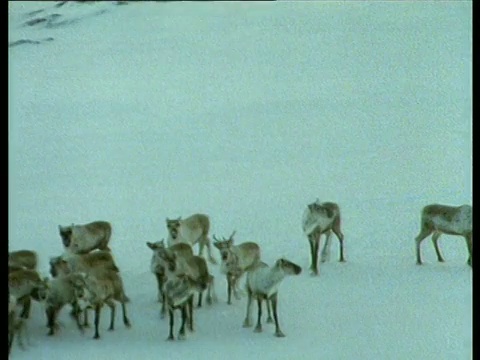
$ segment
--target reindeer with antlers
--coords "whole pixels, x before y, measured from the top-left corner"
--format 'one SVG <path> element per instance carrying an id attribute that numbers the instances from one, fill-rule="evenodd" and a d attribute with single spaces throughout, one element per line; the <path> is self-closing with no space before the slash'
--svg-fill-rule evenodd
<path id="1" fill-rule="evenodd" d="M 254 242 L 245 242 L 238 245 L 234 245 L 234 236 L 237 231 L 233 231 L 229 238 L 223 238 L 220 240 L 213 235 L 214 245 L 220 252 L 221 256 L 221 272 L 226 275 L 227 283 L 227 294 L 228 298 L 227 303 L 231 305 L 231 300 L 232 290 L 236 299 L 239 299 L 237 284 L 238 280 L 243 276 L 243 274 L 260 261 L 261 253 L 259 245 Z"/>
<path id="2" fill-rule="evenodd" d="M 344 263 L 343 244 L 344 236 L 340 229 L 341 221 L 340 210 L 338 204 L 331 202 L 320 202 L 317 198 L 317 201 L 308 205 L 303 214 L 302 223 L 303 232 L 307 235 L 310 245 L 310 249 L 312 262 L 310 267 L 313 275 L 318 275 L 318 268 L 317 264 L 318 260 L 318 253 L 321 235 L 326 233 L 326 240 L 321 255 L 321 261 L 324 262 L 328 259 L 329 255 L 331 231 L 333 231 L 337 237 L 340 243 L 340 256 L 339 261 Z"/>

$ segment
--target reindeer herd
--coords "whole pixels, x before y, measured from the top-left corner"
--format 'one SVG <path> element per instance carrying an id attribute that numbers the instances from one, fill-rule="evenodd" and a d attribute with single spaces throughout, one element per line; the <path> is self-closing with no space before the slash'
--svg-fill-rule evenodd
<path id="1" fill-rule="evenodd" d="M 100 339 L 99 327 L 101 311 L 104 304 L 110 308 L 110 331 L 115 329 L 116 302 L 121 305 L 124 326 L 130 328 L 131 324 L 127 314 L 127 305 L 130 300 L 126 294 L 121 273 L 112 255 L 109 245 L 112 232 L 111 224 L 104 220 L 81 225 L 59 226 L 59 232 L 64 250 L 62 255 L 50 258 L 50 277 L 41 278 L 37 269 L 38 261 L 36 252 L 32 250 L 9 251 L 9 311 L 8 322 L 9 354 L 15 337 L 22 348 L 26 322 L 30 317 L 31 300 L 44 303 L 48 335 L 52 336 L 59 331 L 58 315 L 65 306 L 70 307 L 70 315 L 81 333 L 89 326 L 88 312 L 94 310 L 94 339 Z M 181 323 L 177 338 L 182 340 L 186 335 L 186 328 L 194 331 L 194 308 L 201 308 L 204 294 L 208 305 L 216 302 L 215 279 L 203 254 L 206 246 L 208 262 L 212 265 L 218 264 L 212 253 L 209 216 L 203 214 L 195 214 L 187 218 L 166 219 L 167 241 L 145 242 L 152 251 L 150 270 L 155 275 L 157 299 L 161 304 L 160 314 L 163 319 L 168 311 L 169 319 L 168 340 L 174 340 L 174 310 L 180 310 Z M 286 276 L 299 275 L 302 270 L 300 266 L 285 258 L 280 258 L 270 266 L 262 261 L 261 246 L 254 242 L 234 243 L 235 230 L 228 238 L 212 236 L 214 247 L 219 251 L 221 259 L 220 272 L 227 277 L 227 303 L 232 305 L 232 295 L 239 301 L 239 281 L 246 274 L 245 286 L 247 295 L 246 315 L 243 323 L 243 327 L 251 327 L 251 308 L 254 299 L 257 303 L 257 321 L 254 332 L 262 332 L 262 309 L 264 301 L 267 309 L 267 323 L 275 323 L 275 336 L 284 338 L 279 322 L 277 307 L 279 285 Z M 415 239 L 417 264 L 422 264 L 420 249 L 421 242 L 430 235 L 439 261 L 444 262 L 438 244 L 441 233 L 465 237 L 469 256 L 467 262 L 472 267 L 472 205 L 452 206 L 433 204 L 422 208 L 420 232 Z M 344 236 L 341 230 L 341 216 L 338 204 L 331 202 L 316 201 L 307 205 L 304 211 L 301 224 L 310 246 L 312 275 L 318 275 L 318 254 L 323 233 L 326 237 L 319 261 L 324 262 L 329 258 L 330 240 L 332 231 L 340 241 L 339 261 L 344 262 Z M 198 255 L 194 254 L 193 247 L 199 243 Z M 194 295 L 198 297 L 195 307 Z"/>

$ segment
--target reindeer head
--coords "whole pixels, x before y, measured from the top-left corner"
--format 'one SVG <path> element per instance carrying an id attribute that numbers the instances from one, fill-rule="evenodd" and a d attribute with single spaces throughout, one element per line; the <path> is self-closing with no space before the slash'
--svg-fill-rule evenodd
<path id="1" fill-rule="evenodd" d="M 170 219 L 166 218 L 166 223 L 167 229 L 171 237 L 171 238 L 175 240 L 177 238 L 179 230 L 181 223 L 181 217 L 180 217 L 176 219 Z"/>
<path id="2" fill-rule="evenodd" d="M 220 240 L 214 235 L 213 237 L 214 241 L 213 245 L 218 249 L 219 249 L 221 255 L 222 261 L 227 261 L 229 257 L 231 247 L 233 246 L 234 240 L 233 236 L 235 235 L 236 231 L 233 231 L 233 232 L 228 239 L 224 238 L 221 238 L 224 240 Z"/>
<path id="3" fill-rule="evenodd" d="M 146 243 L 146 244 L 151 250 L 156 251 L 157 249 L 161 249 L 165 248 L 164 239 L 160 240 L 162 241 L 153 242 L 155 243 L 147 242 Z"/>
<path id="4" fill-rule="evenodd" d="M 48 296 L 49 284 L 49 279 L 46 277 L 40 281 L 36 283 L 31 292 L 30 296 L 37 301 L 42 302 L 46 300 Z"/>
<path id="5" fill-rule="evenodd" d="M 70 274 L 71 270 L 67 261 L 65 260 L 60 256 L 56 257 L 54 257 L 50 258 L 49 265 L 50 263 L 50 273 L 52 277 L 56 277 L 60 274 L 61 275 Z"/>
<path id="6" fill-rule="evenodd" d="M 89 305 L 89 301 L 93 295 L 89 291 L 87 287 L 86 281 L 87 275 L 82 272 L 80 273 L 75 273 L 70 276 L 68 280 L 69 284 L 71 285 L 73 289 L 74 297 L 77 301 L 78 304 L 82 310 L 87 308 Z"/>
<path id="7" fill-rule="evenodd" d="M 66 226 L 64 227 L 60 225 L 58 226 L 59 228 L 59 233 L 62 239 L 63 244 L 66 248 L 67 247 L 70 245 L 72 233 L 73 224 L 70 226 Z"/>
<path id="8" fill-rule="evenodd" d="M 290 275 L 296 275 L 300 274 L 302 270 L 300 266 L 284 258 L 280 258 L 280 259 L 276 261 L 275 266 L 276 267 L 281 269 L 285 274 Z"/>

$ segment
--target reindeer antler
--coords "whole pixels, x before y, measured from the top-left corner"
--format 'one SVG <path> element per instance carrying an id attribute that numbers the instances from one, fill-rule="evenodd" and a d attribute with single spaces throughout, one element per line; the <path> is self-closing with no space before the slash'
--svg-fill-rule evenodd
<path id="1" fill-rule="evenodd" d="M 216 237 L 214 234 L 212 237 L 213 238 L 215 242 L 219 242 L 221 241 L 217 238 Z"/>
<path id="2" fill-rule="evenodd" d="M 237 230 L 234 230 L 228 239 L 228 240 L 232 240 L 233 242 L 233 236 L 235 235 L 236 231 Z"/>

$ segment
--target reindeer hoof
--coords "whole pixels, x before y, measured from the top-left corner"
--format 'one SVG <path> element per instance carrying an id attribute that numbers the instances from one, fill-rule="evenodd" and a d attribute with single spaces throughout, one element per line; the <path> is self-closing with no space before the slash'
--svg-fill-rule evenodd
<path id="1" fill-rule="evenodd" d="M 99 340 L 100 338 L 100 336 L 98 335 L 96 335 L 92 338 L 95 340 Z"/>
<path id="2" fill-rule="evenodd" d="M 315 270 L 311 272 L 310 275 L 313 276 L 318 276 L 319 274 L 318 269 L 316 272 Z"/>
<path id="3" fill-rule="evenodd" d="M 272 317 L 268 317 L 266 321 L 266 323 L 273 323 L 273 318 Z"/>
<path id="4" fill-rule="evenodd" d="M 181 334 L 179 333 L 177 337 L 177 340 L 185 340 L 186 338 L 185 334 Z"/>
<path id="5" fill-rule="evenodd" d="M 418 262 L 417 260 L 416 265 L 422 265 L 423 263 L 419 261 Z"/>
<path id="6" fill-rule="evenodd" d="M 248 321 L 244 321 L 243 326 L 244 328 L 248 328 L 252 326 L 252 324 Z"/>
<path id="7" fill-rule="evenodd" d="M 264 330 L 262 330 L 262 326 L 259 326 L 257 325 L 254 330 L 255 333 L 260 333 Z"/>
<path id="8" fill-rule="evenodd" d="M 167 341 L 174 341 L 175 340 L 173 336 L 172 334 L 172 336 L 168 336 L 166 340 Z"/>
<path id="9" fill-rule="evenodd" d="M 276 331 L 274 335 L 276 337 L 285 337 L 285 334 L 281 331 Z"/>

